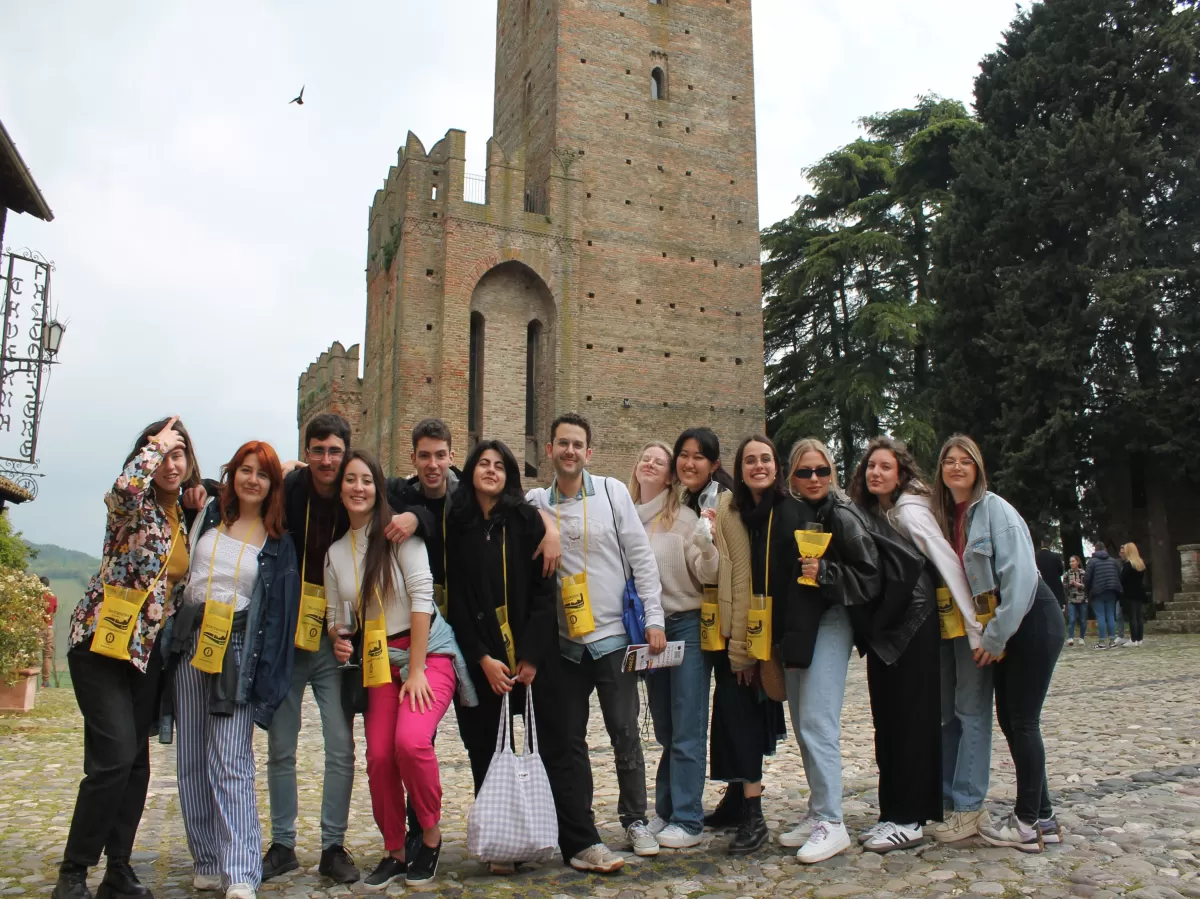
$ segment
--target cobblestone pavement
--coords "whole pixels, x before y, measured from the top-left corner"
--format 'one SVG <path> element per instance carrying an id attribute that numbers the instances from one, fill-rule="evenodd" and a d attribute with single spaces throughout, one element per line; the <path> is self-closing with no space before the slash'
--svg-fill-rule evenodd
<path id="1" fill-rule="evenodd" d="M 1064 843 L 1035 856 L 974 841 L 878 856 L 855 848 L 824 863 L 806 868 L 774 842 L 748 858 L 731 859 L 724 851 L 729 836 L 707 834 L 704 846 L 644 860 L 631 856 L 623 873 L 609 877 L 580 874 L 554 861 L 511 878 L 494 878 L 465 855 L 465 821 L 470 799 L 470 772 L 452 720 L 444 723 L 439 743 L 445 795 L 445 847 L 438 879 L 416 897 L 542 899 L 593 896 L 609 899 L 734 899 L 751 896 L 963 896 L 1200 897 L 1200 636 L 1150 637 L 1144 647 L 1101 652 L 1076 647 L 1064 649 L 1044 716 L 1051 790 L 1066 835 Z M 44 692 L 34 714 L 0 718 L 0 895 L 48 895 L 65 838 L 81 768 L 81 722 L 69 689 Z M 141 876 L 161 898 L 191 895 L 191 867 L 178 810 L 172 748 L 154 744 L 152 784 L 134 861 Z M 321 748 L 316 710 L 308 699 L 302 733 L 299 870 L 262 886 L 264 897 L 347 895 L 361 888 L 335 887 L 317 874 Z M 874 822 L 875 772 L 864 663 L 854 662 L 844 715 L 845 815 L 854 832 Z M 807 791 L 798 749 L 790 736 L 767 766 L 764 808 L 773 832 L 792 828 L 803 812 Z M 616 820 L 616 785 L 611 754 L 596 715 L 591 742 L 597 772 L 595 814 L 611 846 L 624 850 Z M 363 869 L 369 870 L 383 853 L 369 806 L 360 729 L 357 742 L 359 762 L 348 843 Z M 989 805 L 993 812 L 1009 810 L 1014 792 L 1013 767 L 997 727 Z M 255 747 L 260 766 L 259 807 L 268 834 L 264 734 L 257 734 Z M 658 747 L 646 742 L 648 771 L 657 763 Z M 708 786 L 706 807 L 718 801 L 717 785 Z"/>

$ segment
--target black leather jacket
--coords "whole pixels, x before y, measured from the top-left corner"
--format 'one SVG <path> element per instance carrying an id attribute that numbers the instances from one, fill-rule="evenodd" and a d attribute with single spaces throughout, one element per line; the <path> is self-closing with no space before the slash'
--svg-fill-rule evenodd
<path id="1" fill-rule="evenodd" d="M 880 559 L 881 584 L 878 595 L 866 610 L 851 610 L 856 644 L 863 655 L 868 647 L 887 665 L 893 665 L 901 656 L 914 636 L 936 608 L 936 581 L 931 563 L 884 519 L 863 510 L 858 510 L 874 535 Z"/>

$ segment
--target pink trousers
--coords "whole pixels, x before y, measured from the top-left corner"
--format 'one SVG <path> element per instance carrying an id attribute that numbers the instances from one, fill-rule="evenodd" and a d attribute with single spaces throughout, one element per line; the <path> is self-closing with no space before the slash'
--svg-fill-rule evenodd
<path id="1" fill-rule="evenodd" d="M 412 711 L 409 700 L 399 701 L 400 680 L 398 669 L 392 668 L 393 683 L 367 689 L 368 706 L 364 717 L 367 768 L 373 813 L 387 851 L 403 850 L 406 826 L 406 792 L 410 795 L 417 818 L 423 828 L 435 826 L 440 822 L 442 794 L 438 764 L 433 745 L 433 737 L 451 702 L 456 686 L 456 677 L 451 657 L 446 656 L 428 656 L 426 678 L 435 695 L 433 707 L 426 712 Z M 389 641 L 390 646 L 408 649 L 409 639 Z"/>

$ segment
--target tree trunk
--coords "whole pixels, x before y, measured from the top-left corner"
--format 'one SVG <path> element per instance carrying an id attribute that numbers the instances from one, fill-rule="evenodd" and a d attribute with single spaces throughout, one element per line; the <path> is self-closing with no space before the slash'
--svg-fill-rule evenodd
<path id="1" fill-rule="evenodd" d="M 1170 600 L 1172 595 L 1173 563 L 1166 502 L 1166 486 L 1151 454 L 1144 454 L 1144 474 L 1146 490 L 1148 546 L 1142 550 L 1143 558 L 1149 568 L 1154 602 L 1158 605 Z"/>

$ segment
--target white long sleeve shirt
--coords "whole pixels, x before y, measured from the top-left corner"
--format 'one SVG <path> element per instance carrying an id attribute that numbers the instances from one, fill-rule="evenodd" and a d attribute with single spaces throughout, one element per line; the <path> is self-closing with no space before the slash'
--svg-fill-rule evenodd
<path id="1" fill-rule="evenodd" d="M 662 512 L 668 495 L 666 490 L 647 503 L 637 505 L 636 509 L 646 531 L 655 557 L 660 576 L 664 614 L 668 615 L 700 609 L 704 594 L 703 585 L 715 583 L 717 578 L 719 555 L 713 541 L 696 535 L 696 527 L 699 517 L 690 507 L 683 506 L 678 509 L 674 521 L 668 526 L 663 523 Z"/>
<path id="2" fill-rule="evenodd" d="M 390 597 L 384 597 L 383 609 L 388 635 L 410 630 L 412 612 L 434 613 L 433 579 L 423 539 L 411 537 L 401 544 L 391 546 L 392 573 L 394 588 Z M 345 534 L 330 546 L 326 559 L 324 581 L 327 605 L 327 626 L 334 627 L 338 622 L 340 603 L 345 600 L 357 601 L 359 585 L 364 574 L 368 526 Z M 380 608 L 379 597 L 372 597 L 367 610 L 368 620 L 378 616 Z"/>

